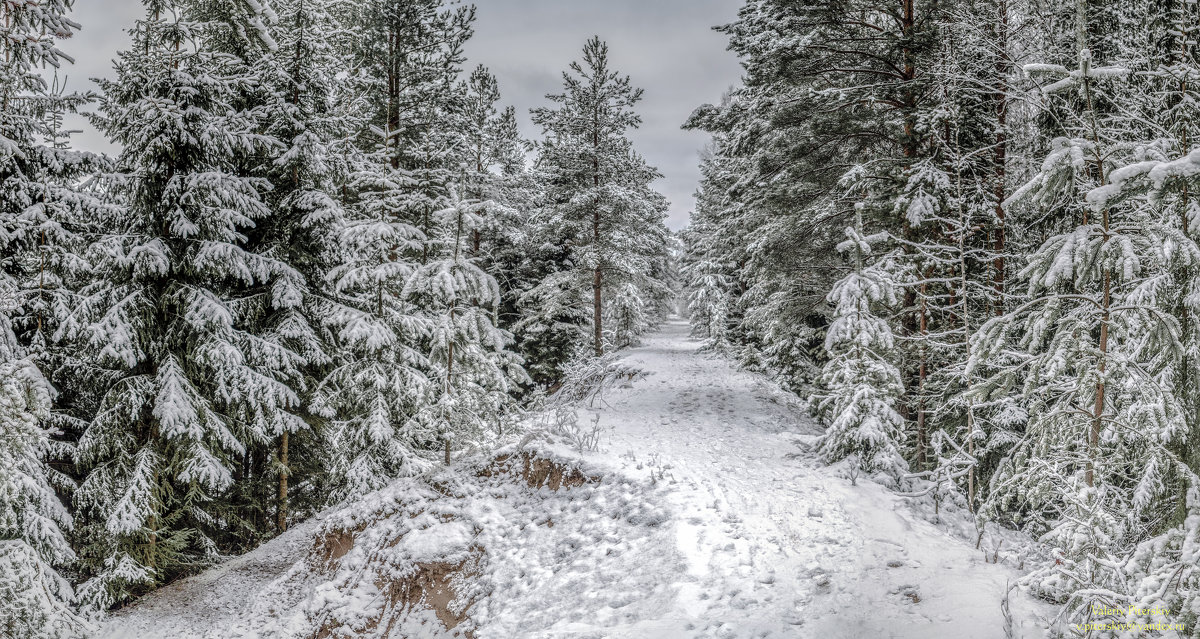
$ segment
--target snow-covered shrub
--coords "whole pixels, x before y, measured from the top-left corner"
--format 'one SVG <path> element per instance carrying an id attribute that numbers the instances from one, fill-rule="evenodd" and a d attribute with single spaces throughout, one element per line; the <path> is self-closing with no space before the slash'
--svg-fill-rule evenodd
<path id="1" fill-rule="evenodd" d="M 622 356 L 612 353 L 599 357 L 591 357 L 578 360 L 566 369 L 561 385 L 551 397 L 551 402 L 557 404 L 572 404 L 585 402 L 592 407 L 597 399 L 603 401 L 603 394 L 620 383 L 629 383 L 644 375 L 642 369 L 621 362 Z"/>
<path id="2" fill-rule="evenodd" d="M 565 442 L 579 453 L 594 452 L 598 451 L 601 431 L 599 424 L 600 417 L 598 413 L 593 414 L 593 419 L 590 425 L 582 425 L 576 408 L 570 406 L 556 405 L 547 408 L 539 418 L 539 426 L 552 436 Z"/>

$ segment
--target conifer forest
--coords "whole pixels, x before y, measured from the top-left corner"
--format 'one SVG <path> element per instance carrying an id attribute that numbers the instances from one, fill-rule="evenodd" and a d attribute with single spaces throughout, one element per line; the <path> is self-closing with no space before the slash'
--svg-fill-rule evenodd
<path id="1" fill-rule="evenodd" d="M 1009 639 L 1200 638 L 1200 4 L 1194 0 L 611 0 L 25 0 L 0 0 L 0 639 L 250 638 Z M 99 60 L 102 74 L 84 83 L 73 69 Z"/>

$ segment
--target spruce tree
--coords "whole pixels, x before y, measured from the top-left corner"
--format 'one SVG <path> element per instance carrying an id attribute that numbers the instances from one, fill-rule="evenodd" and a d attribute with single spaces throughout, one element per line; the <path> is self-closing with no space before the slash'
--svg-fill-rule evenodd
<path id="1" fill-rule="evenodd" d="M 834 285 L 828 299 L 834 307 L 834 315 L 826 334 L 825 348 L 829 358 L 820 377 L 821 390 L 815 397 L 816 411 L 828 425 L 817 446 L 822 458 L 830 463 L 849 458 L 853 466 L 871 472 L 882 471 L 897 480 L 908 468 L 900 452 L 903 422 L 893 405 L 904 392 L 899 370 L 893 362 L 895 343 L 890 327 L 878 314 L 899 303 L 895 276 L 882 263 L 868 266 L 866 260 L 872 253 L 872 243 L 886 241 L 886 234 L 864 235 L 860 222 L 859 228 L 846 228 L 846 240 L 838 246 L 839 251 L 852 255 L 854 270 Z"/>
<path id="2" fill-rule="evenodd" d="M 512 408 L 513 394 L 527 379 L 517 356 L 508 351 L 512 335 L 497 327 L 496 312 L 500 298 L 498 282 L 468 257 L 472 238 L 480 226 L 487 203 L 457 199 L 457 194 L 452 194 L 453 206 L 437 213 L 439 258 L 417 267 L 406 283 L 401 295 L 421 309 L 421 318 L 428 330 L 429 393 L 415 420 L 426 439 L 442 442 L 444 463 L 450 464 L 453 449 L 468 444 L 479 444 L 487 434 L 496 435 L 494 428 Z"/>
<path id="3" fill-rule="evenodd" d="M 245 59 L 206 48 L 233 28 L 247 47 L 271 47 L 262 13 L 252 13 L 245 24 L 227 22 L 192 3 L 147 0 L 146 15 L 132 31 L 133 41 L 117 62 L 116 79 L 103 81 L 99 124 L 112 141 L 123 147 L 109 185 L 118 209 L 103 221 L 106 230 L 88 249 L 99 277 L 82 292 L 93 318 L 87 329 L 87 346 L 94 359 L 91 379 L 103 396 L 79 443 L 78 464 L 87 473 L 74 499 L 86 523 L 84 553 L 91 577 L 81 590 L 90 605 L 102 609 L 217 557 L 223 530 L 235 527 L 224 500 L 235 481 L 236 462 L 254 445 L 294 426 L 300 398 L 287 381 L 304 359 L 290 347 L 261 337 L 253 329 L 260 294 L 287 280 L 294 270 L 270 254 L 250 251 L 246 233 L 271 213 L 263 195 L 269 184 L 244 172 L 246 157 L 272 152 L 270 140 L 258 134 L 256 105 L 243 100 L 257 82 Z"/>
<path id="4" fill-rule="evenodd" d="M 438 0 L 400 4 L 354 6 L 350 18 L 363 26 L 359 37 L 348 45 L 348 51 L 362 66 L 347 78 L 341 90 L 350 97 L 342 111 L 355 125 L 342 194 L 346 224 L 338 235 L 342 263 L 328 273 L 338 308 L 325 319 L 344 351 L 316 390 L 317 413 L 329 421 L 327 441 L 332 454 L 329 501 L 337 501 L 384 486 L 396 477 L 417 474 L 430 465 L 434 454 L 444 449 L 443 426 L 421 418 L 433 387 L 434 364 L 425 356 L 432 323 L 404 292 L 407 284 L 421 266 L 438 257 L 436 213 L 444 207 L 463 149 L 450 124 L 459 110 L 454 85 L 462 59 L 461 47 L 470 34 L 475 11 L 470 6 L 451 9 Z"/>
<path id="5" fill-rule="evenodd" d="M 74 482 L 48 462 L 69 460 L 72 452 L 60 427 L 68 417 L 50 413 L 55 391 L 43 372 L 63 358 L 54 341 L 71 320 L 70 290 L 90 268 L 78 254 L 84 222 L 95 209 L 95 202 L 70 187 L 70 180 L 100 164 L 95 157 L 65 149 L 61 116 L 78 108 L 89 97 L 63 91 L 56 70 L 72 60 L 58 49 L 59 41 L 71 37 L 81 26 L 69 18 L 70 1 L 52 0 L 38 3 L 3 3 L 0 7 L 0 285 L 0 634 L 17 637 L 57 638 L 82 636 L 88 628 L 74 610 L 74 589 L 59 571 L 74 567 L 76 555 L 69 542 L 75 520 L 59 498 L 74 488 Z"/>
<path id="6" fill-rule="evenodd" d="M 71 485 L 70 480 L 62 477 L 44 461 L 55 447 L 46 428 L 53 390 L 30 360 L 15 360 L 7 353 L 0 361 L 0 631 L 4 636 L 55 639 L 84 636 L 87 625 L 74 609 L 74 592 L 71 585 L 58 569 L 75 563 L 76 555 L 68 541 L 74 520 L 56 493 L 56 489 Z M 11 306 L 10 298 L 4 310 Z"/>

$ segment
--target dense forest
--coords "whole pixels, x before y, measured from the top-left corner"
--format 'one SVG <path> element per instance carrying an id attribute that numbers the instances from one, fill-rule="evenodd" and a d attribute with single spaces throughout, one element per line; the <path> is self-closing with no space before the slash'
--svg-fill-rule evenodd
<path id="1" fill-rule="evenodd" d="M 686 125 L 714 135 L 686 244 L 692 321 L 697 332 L 750 367 L 775 373 L 805 395 L 828 428 L 818 451 L 824 459 L 880 473 L 898 489 L 954 501 L 971 509 L 980 524 L 1021 528 L 1045 544 L 1047 555 L 1029 564 L 1025 583 L 1035 594 L 1065 606 L 1064 618 L 1079 622 L 1125 619 L 1124 610 L 1160 608 L 1174 611 L 1195 637 L 1200 583 L 1200 415 L 1197 202 L 1197 38 L 1200 16 L 1195 2 L 850 0 L 841 2 L 748 0 L 735 23 L 721 27 L 745 65 L 745 81 L 716 104 L 699 108 Z M 1079 636 L 1144 636 L 1111 629 L 1079 631 Z"/>
<path id="2" fill-rule="evenodd" d="M 82 620 L 228 555 L 246 551 L 316 511 L 493 442 L 560 379 L 565 366 L 629 343 L 667 313 L 673 301 L 665 199 L 648 186 L 659 175 L 633 148 L 626 132 L 639 125 L 640 90 L 609 65 L 606 43 L 588 41 L 579 62 L 564 61 L 563 89 L 533 114 L 545 137 L 534 144 L 519 137 L 514 110 L 502 108 L 498 83 L 485 67 L 464 69 L 463 44 L 471 37 L 475 8 L 437 0 L 376 2 L 150 0 L 98 96 L 60 88 L 55 70 L 71 62 L 55 44 L 82 28 L 69 17 L 72 1 L 2 2 L 0 89 L 0 370 L 0 607 L 4 637 L 75 636 Z M 62 119 L 91 101 L 95 125 L 121 150 L 114 158 L 70 149 Z"/>
<path id="3" fill-rule="evenodd" d="M 476 8 L 449 0 L 148 0 L 111 72 L 94 94 L 65 88 L 58 73 L 72 62 L 58 44 L 86 26 L 71 20 L 72 0 L 5 0 L 0 12 L 0 634 L 17 637 L 82 637 L 105 612 L 265 542 L 321 511 L 509 441 L 566 381 L 631 373 L 617 355 L 673 315 L 682 294 L 695 340 L 799 396 L 824 429 L 809 452 L 856 484 L 860 474 L 933 509 L 965 512 L 980 536 L 997 528 L 1035 540 L 1038 550 L 1021 554 L 1022 589 L 1059 610 L 1048 636 L 1155 637 L 1162 610 L 1200 638 L 1200 151 L 1200 4 L 1187 0 L 745 0 L 735 21 L 718 28 L 744 66 L 742 82 L 680 124 L 710 136 L 690 225 L 676 236 L 665 225 L 668 201 L 651 186 L 661 176 L 632 145 L 643 90 L 610 65 L 608 44 L 597 36 L 563 66 L 561 88 L 530 113 L 542 139 L 522 139 L 517 110 L 504 106 L 496 76 L 465 59 Z M 74 149 L 63 119 L 83 111 L 119 151 L 112 156 Z"/>

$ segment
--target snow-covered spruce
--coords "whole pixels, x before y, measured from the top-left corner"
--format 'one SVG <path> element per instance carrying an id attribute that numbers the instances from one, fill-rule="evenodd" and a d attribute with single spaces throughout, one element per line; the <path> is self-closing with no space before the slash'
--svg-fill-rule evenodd
<path id="1" fill-rule="evenodd" d="M 847 239 L 838 248 L 853 257 L 854 270 L 834 286 L 828 300 L 834 307 L 834 316 L 827 331 L 825 346 L 829 359 L 820 376 L 821 391 L 814 398 L 816 411 L 828 425 L 818 445 L 820 455 L 829 463 L 850 458 L 855 471 L 882 472 L 897 478 L 908 469 L 899 447 L 903 420 L 893 407 L 903 391 L 899 372 L 890 359 L 895 345 L 891 330 L 878 313 L 898 303 L 894 274 L 888 270 L 889 258 L 885 255 L 878 263 L 868 266 L 864 262 L 871 253 L 871 243 L 886 240 L 886 234 L 864 236 L 860 228 L 846 228 Z"/>
<path id="2" fill-rule="evenodd" d="M 74 593 L 71 585 L 58 569 L 72 564 L 77 557 L 68 540 L 73 524 L 71 515 L 56 495 L 56 487 L 70 486 L 71 481 L 49 467 L 44 460 L 55 446 L 44 426 L 49 415 L 52 389 L 30 361 L 5 359 L 0 362 L 0 631 L 7 636 L 35 639 L 63 639 L 83 636 L 89 626 L 73 609 Z"/>
<path id="3" fill-rule="evenodd" d="M 478 267 L 468 256 L 470 238 L 479 230 L 488 203 L 461 199 L 452 191 L 451 206 L 434 215 L 441 237 L 435 249 L 442 257 L 414 269 L 400 295 L 420 310 L 420 318 L 427 328 L 426 355 L 430 371 L 428 392 L 414 418 L 414 427 L 428 440 L 441 442 L 445 463 L 450 463 L 452 448 L 482 444 L 486 437 L 498 435 L 503 421 L 508 421 L 514 409 L 513 396 L 519 386 L 529 381 L 518 356 L 506 350 L 512 336 L 496 326 L 496 313 L 500 300 L 499 286 L 493 277 Z"/>
<path id="4" fill-rule="evenodd" d="M 107 182 L 116 206 L 87 252 L 100 276 L 81 292 L 90 321 L 85 339 L 93 360 L 90 380 L 102 397 L 79 442 L 77 460 L 86 476 L 74 497 L 83 522 L 81 552 L 90 558 L 81 594 L 90 605 L 101 610 L 216 557 L 217 535 L 227 533 L 240 514 L 225 498 L 247 449 L 301 426 L 294 412 L 300 400 L 291 384 L 305 359 L 291 348 L 251 329 L 260 309 L 292 303 L 288 295 L 270 296 L 300 276 L 286 262 L 251 246 L 244 232 L 272 214 L 262 195 L 269 183 L 244 171 L 247 158 L 272 152 L 272 141 L 258 133 L 258 113 L 240 100 L 256 80 L 247 60 L 195 45 L 234 36 L 244 48 L 270 49 L 274 44 L 255 26 L 270 16 L 262 11 L 208 14 L 187 3 L 154 1 L 134 31 L 131 46 L 119 56 L 116 79 L 102 81 L 100 126 L 123 150 Z"/>
<path id="5" fill-rule="evenodd" d="M 89 264 L 78 255 L 84 223 L 99 206 L 83 189 L 72 188 L 74 178 L 103 164 L 94 156 L 67 149 L 62 117 L 87 101 L 87 95 L 66 93 L 53 71 L 73 61 L 58 48 L 81 27 L 69 17 L 71 2 L 64 0 L 0 3 L 0 213 L 0 634 L 19 638 L 54 639 L 83 636 L 88 626 L 76 612 L 73 587 L 59 570 L 74 567 L 77 555 L 70 542 L 75 520 L 60 499 L 74 488 L 74 481 L 48 462 L 71 460 L 72 450 L 58 426 L 70 420 L 67 415 L 51 413 L 55 391 L 43 373 L 76 361 L 56 340 L 72 330 L 72 290 L 89 271 Z"/>

